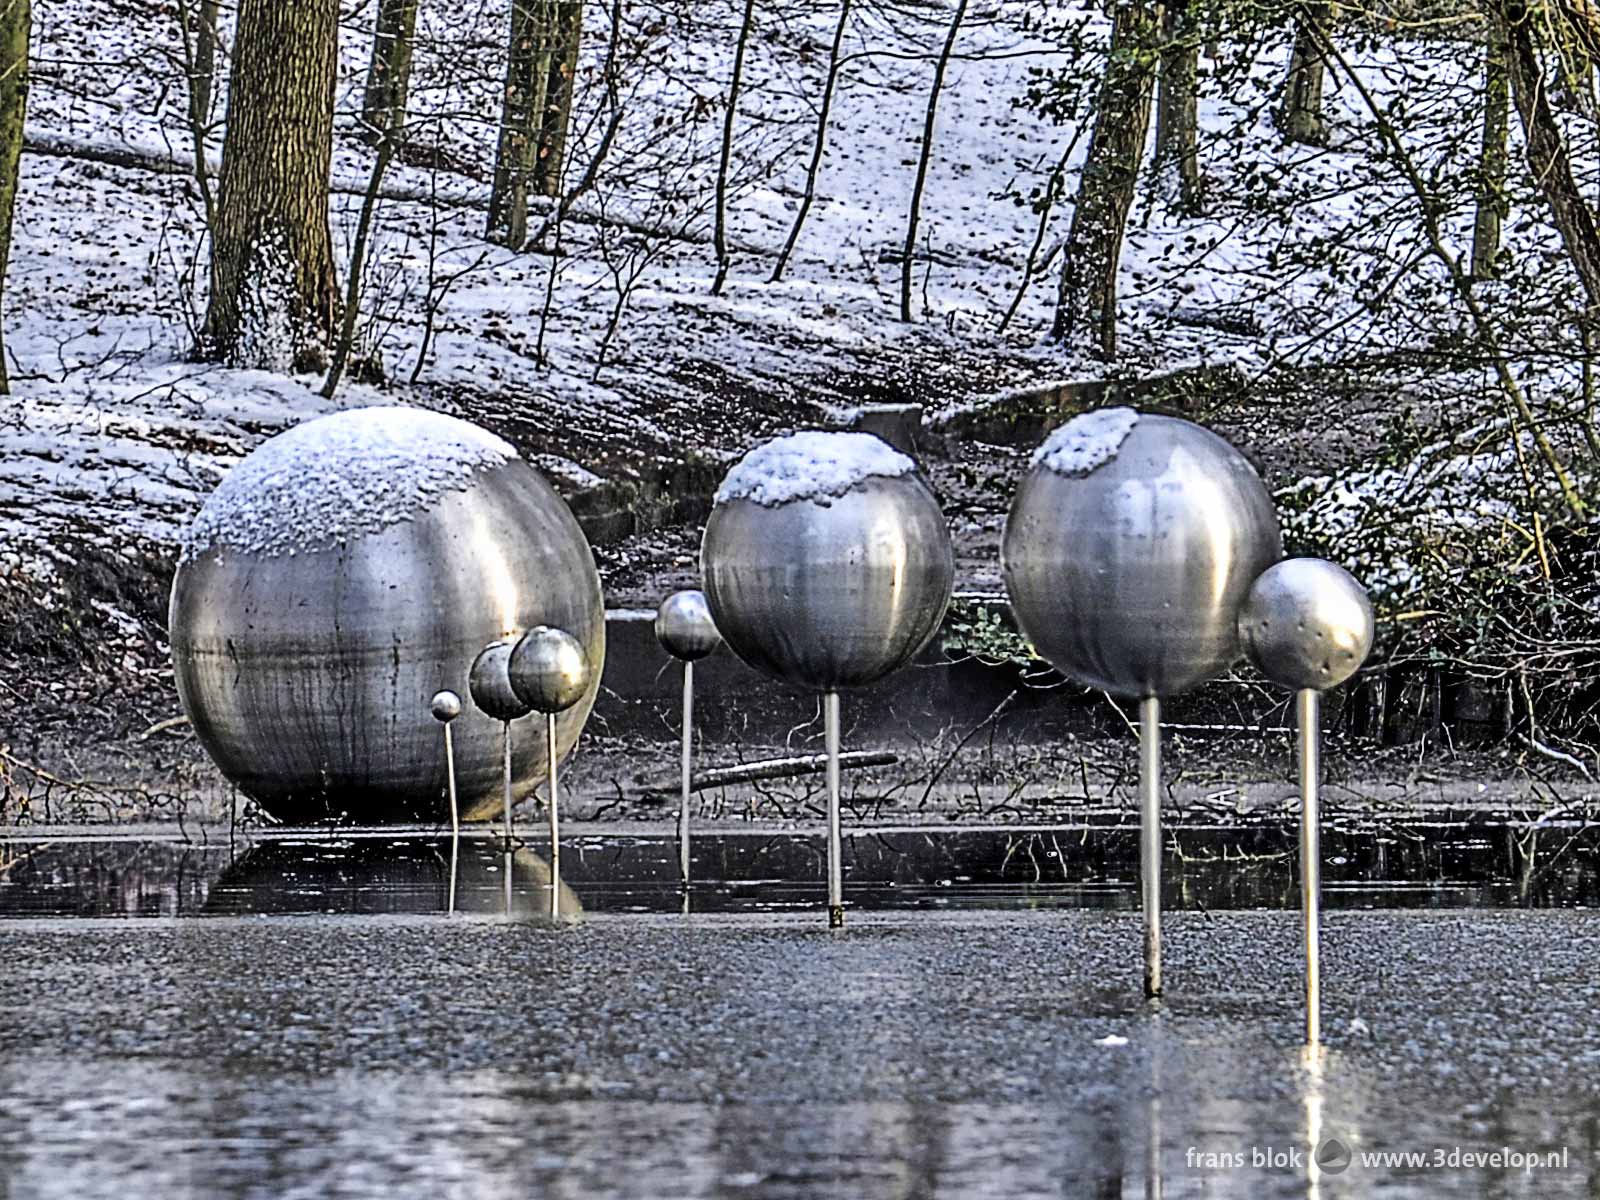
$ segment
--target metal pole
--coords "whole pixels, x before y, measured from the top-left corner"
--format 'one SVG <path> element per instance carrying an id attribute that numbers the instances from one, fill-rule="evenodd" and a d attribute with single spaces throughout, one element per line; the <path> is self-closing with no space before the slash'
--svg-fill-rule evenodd
<path id="1" fill-rule="evenodd" d="M 693 727 L 693 661 L 684 661 L 683 672 L 681 769 L 681 790 L 679 818 L 679 852 L 681 881 L 686 891 L 690 882 L 690 807 Z"/>
<path id="2" fill-rule="evenodd" d="M 552 920 L 559 919 L 560 863 L 559 820 L 559 801 L 557 768 L 556 713 L 548 713 L 546 730 L 548 763 L 549 797 L 550 862 L 551 872 L 550 914 Z"/>
<path id="3" fill-rule="evenodd" d="M 508 918 L 512 915 L 513 903 L 512 863 L 513 853 L 512 794 L 512 749 L 510 720 L 503 723 L 503 787 L 505 875 L 504 881 L 505 911 Z"/>
<path id="4" fill-rule="evenodd" d="M 459 812 L 453 753 L 453 738 L 450 726 L 446 723 L 443 730 L 447 770 L 447 785 L 450 808 L 452 834 L 448 900 L 448 913 L 454 913 L 456 899 L 459 840 Z"/>
<path id="5" fill-rule="evenodd" d="M 1310 688 L 1300 690 L 1297 697 L 1302 815 L 1300 839 L 1301 883 L 1306 963 L 1306 1039 L 1308 1047 L 1318 1047 L 1320 1041 L 1320 693 Z"/>
<path id="6" fill-rule="evenodd" d="M 840 702 L 838 693 L 831 691 L 824 694 L 825 739 L 827 756 L 828 822 L 828 899 L 830 928 L 841 928 L 844 924 L 842 885 L 842 843 L 840 823 Z"/>
<path id="7" fill-rule="evenodd" d="M 1149 998 L 1159 997 L 1162 991 L 1161 944 L 1161 853 L 1162 847 L 1160 797 L 1161 754 L 1159 697 L 1149 696 L 1140 701 L 1141 884 L 1144 923 L 1145 995 Z"/>

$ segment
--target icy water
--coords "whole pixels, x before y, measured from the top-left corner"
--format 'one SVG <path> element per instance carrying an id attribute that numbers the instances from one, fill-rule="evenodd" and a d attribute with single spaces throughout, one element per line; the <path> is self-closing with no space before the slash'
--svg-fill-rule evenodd
<path id="1" fill-rule="evenodd" d="M 457 859 L 457 913 L 448 916 L 449 840 L 295 837 L 208 847 L 170 841 L 0 843 L 0 1054 L 0 1197 L 155 1196 L 1121 1197 L 1592 1196 L 1600 1194 L 1600 930 L 1594 837 L 1582 828 L 1446 826 L 1331 837 L 1324 953 L 1326 1058 L 1310 1065 L 1301 1057 L 1300 934 L 1286 830 L 1183 831 L 1168 850 L 1167 997 L 1155 1007 L 1141 1000 L 1132 830 L 894 831 L 851 839 L 848 929 L 824 928 L 816 839 L 739 835 L 699 839 L 691 914 L 682 914 L 670 837 L 575 837 L 563 843 L 564 924 L 545 923 L 549 879 L 536 834 L 512 856 L 513 920 L 505 919 L 505 857 L 496 839 L 465 839 Z M 1306 1162 L 1313 1145 L 1325 1147 L 1326 1172 Z"/>

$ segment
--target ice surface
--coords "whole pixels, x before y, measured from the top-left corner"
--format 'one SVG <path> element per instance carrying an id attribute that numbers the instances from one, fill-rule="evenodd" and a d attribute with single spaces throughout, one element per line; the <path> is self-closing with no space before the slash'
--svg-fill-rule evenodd
<path id="1" fill-rule="evenodd" d="M 517 457 L 514 448 L 499 437 L 460 419 L 421 409 L 385 406 L 353 409 L 313 419 L 268 440 L 228 473 L 183 538 L 181 561 L 188 562 L 216 546 L 270 556 L 322 549 L 410 520 L 444 493 L 470 488 L 477 473 Z"/>
<path id="2" fill-rule="evenodd" d="M 1058 474 L 1082 477 L 1114 458 L 1125 440 L 1139 420 L 1139 412 L 1127 406 L 1090 411 L 1076 416 L 1053 431 L 1035 451 L 1032 458 L 1033 465 L 1042 464 Z"/>
<path id="3" fill-rule="evenodd" d="M 870 477 L 898 477 L 916 471 L 914 461 L 871 434 L 855 432 L 804 431 L 771 440 L 751 451 L 728 473 L 714 499 L 719 504 L 742 498 L 771 508 L 793 500 L 841 496 Z"/>

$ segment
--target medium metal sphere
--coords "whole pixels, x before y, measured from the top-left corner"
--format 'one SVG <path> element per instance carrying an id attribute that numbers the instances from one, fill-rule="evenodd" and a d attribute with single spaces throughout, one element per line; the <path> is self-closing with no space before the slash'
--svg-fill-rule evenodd
<path id="1" fill-rule="evenodd" d="M 724 640 L 743 661 L 766 674 L 813 689 L 830 690 L 869 684 L 906 665 L 936 634 L 950 600 L 954 570 L 950 533 L 935 496 L 909 459 L 878 442 L 890 459 L 866 459 L 902 473 L 889 475 L 843 471 L 830 476 L 823 461 L 819 488 L 775 487 L 753 493 L 777 501 L 764 503 L 725 483 L 706 526 L 702 548 L 702 571 L 709 610 Z M 878 441 L 863 434 L 812 434 L 811 439 L 856 438 Z M 825 457 L 829 443 L 815 439 L 810 448 Z"/>
<path id="2" fill-rule="evenodd" d="M 430 703 L 430 711 L 435 720 L 445 725 L 460 717 L 462 710 L 461 698 L 454 692 L 447 689 L 436 692 Z"/>
<path id="3" fill-rule="evenodd" d="M 1347 570 L 1336 564 L 1316 558 L 1295 558 L 1279 562 L 1262 573 L 1249 590 L 1239 621 L 1240 637 L 1251 660 L 1269 679 L 1287 688 L 1326 690 L 1336 687 L 1357 672 L 1369 654 L 1375 637 L 1375 616 L 1365 589 Z"/>
<path id="4" fill-rule="evenodd" d="M 671 656 L 685 661 L 696 661 L 713 653 L 722 640 L 712 616 L 705 594 L 699 590 L 682 590 L 669 596 L 659 607 L 654 626 L 656 637 Z"/>
<path id="5" fill-rule="evenodd" d="M 1280 533 L 1271 498 L 1248 461 L 1219 436 L 1191 422 L 1119 408 L 1086 413 L 1061 426 L 1039 449 L 1017 491 L 1004 531 L 1000 560 L 1018 624 L 1042 656 L 1075 681 L 1127 698 L 1178 694 L 1215 676 L 1239 655 L 1238 613 L 1250 584 L 1281 555 Z"/>
<path id="6" fill-rule="evenodd" d="M 604 612 L 598 576 L 586 538 L 560 496 L 505 441 L 464 421 L 411 408 L 367 408 L 316 418 L 268 441 L 231 470 L 186 537 L 170 600 L 170 634 L 178 693 L 201 743 L 226 776 L 280 821 L 432 821 L 448 817 L 445 757 L 429 698 L 444 688 L 469 697 L 468 668 L 483 645 L 547 623 L 571 632 L 597 667 L 604 659 Z M 500 723 L 471 705 L 451 726 L 463 816 L 480 820 L 499 812 L 502 743 Z M 515 739 L 513 772 L 519 787 L 532 788 L 545 770 L 545 722 L 537 721 Z M 556 749 L 564 755 L 577 739 L 599 686 L 595 677 L 585 698 L 559 718 Z"/>
<path id="7" fill-rule="evenodd" d="M 562 630 L 547 626 L 539 626 L 526 633 L 512 650 L 509 662 L 510 684 L 518 699 L 541 713 L 559 713 L 577 703 L 587 691 L 591 672 L 582 647 L 571 635 Z"/>
<path id="8" fill-rule="evenodd" d="M 497 641 L 487 646 L 474 658 L 469 671 L 469 690 L 472 700 L 479 710 L 496 721 L 505 722 L 515 720 L 533 711 L 533 706 L 517 695 L 510 678 L 510 663 L 513 646 L 510 641 Z"/>

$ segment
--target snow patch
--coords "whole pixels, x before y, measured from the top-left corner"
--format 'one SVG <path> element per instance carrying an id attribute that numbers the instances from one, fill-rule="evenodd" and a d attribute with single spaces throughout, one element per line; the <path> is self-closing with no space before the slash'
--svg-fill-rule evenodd
<path id="1" fill-rule="evenodd" d="M 841 496 L 871 477 L 897 477 L 915 472 L 915 462 L 874 435 L 857 432 L 804 431 L 771 440 L 751 451 L 729 472 L 714 497 L 717 505 L 744 498 L 768 508 L 799 499 L 816 499 Z"/>
<path id="2" fill-rule="evenodd" d="M 1054 430 L 1034 452 L 1031 461 L 1034 466 L 1041 464 L 1060 475 L 1083 477 L 1114 458 L 1141 415 L 1130 407 L 1116 407 L 1096 410 L 1078 415 Z"/>
<path id="3" fill-rule="evenodd" d="M 412 518 L 443 493 L 470 488 L 477 473 L 518 457 L 512 445 L 473 424 L 441 414 L 407 407 L 367 407 L 314 418 L 268 440 L 233 468 L 208 500 L 183 539 L 180 562 L 188 562 L 216 547 L 271 556 L 325 549 L 359 535 L 375 533 Z"/>

